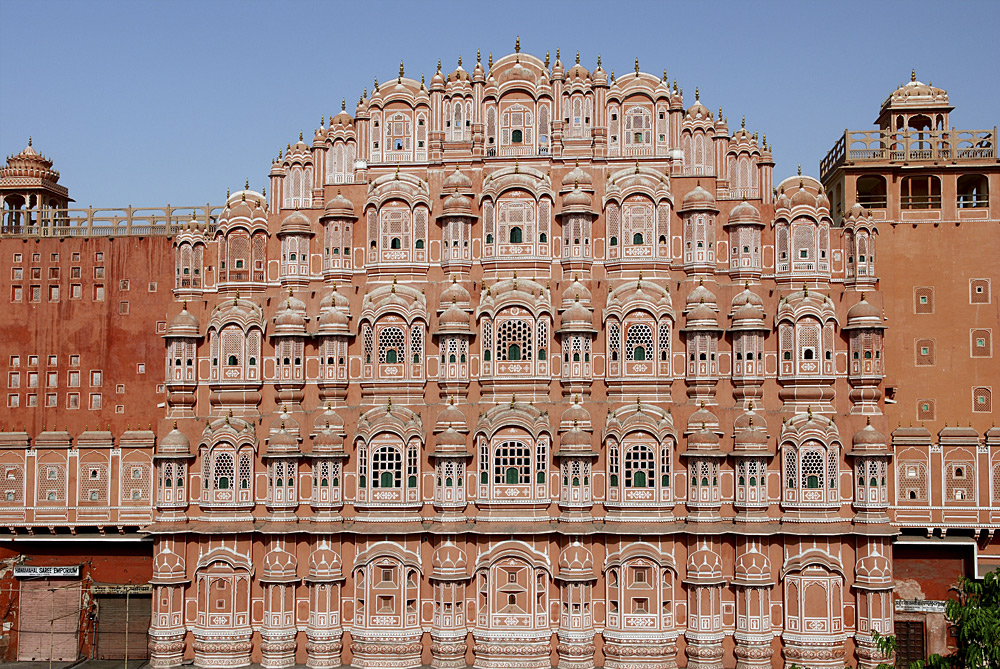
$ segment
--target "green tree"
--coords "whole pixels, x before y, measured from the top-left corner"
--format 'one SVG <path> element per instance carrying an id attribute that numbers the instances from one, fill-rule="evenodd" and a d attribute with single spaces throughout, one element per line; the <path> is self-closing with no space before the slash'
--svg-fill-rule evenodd
<path id="1" fill-rule="evenodd" d="M 995 572 L 987 574 L 983 581 L 962 577 L 955 591 L 957 596 L 946 603 L 946 618 L 955 627 L 956 650 L 947 656 L 932 655 L 925 661 L 914 663 L 915 669 L 1000 669 L 1000 580 Z"/>

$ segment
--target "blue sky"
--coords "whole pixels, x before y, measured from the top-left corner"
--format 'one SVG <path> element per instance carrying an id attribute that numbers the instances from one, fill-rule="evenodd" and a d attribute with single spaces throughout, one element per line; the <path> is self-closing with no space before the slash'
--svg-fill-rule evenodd
<path id="1" fill-rule="evenodd" d="M 727 2 L 519 2 L 279 2 L 239 1 L 109 2 L 0 0 L 0 20 L 6 40 L 0 58 L 0 150 L 5 156 L 20 151 L 32 134 L 35 148 L 53 159 L 78 206 L 151 206 L 222 202 L 227 188 L 265 185 L 270 162 L 279 150 L 339 110 L 342 96 L 351 111 L 363 88 L 395 76 L 402 58 L 408 76 L 432 75 L 439 57 L 446 71 L 454 69 L 459 54 L 470 70 L 477 50 L 498 56 L 511 52 L 518 34 L 524 51 L 541 56 L 560 47 L 564 64 L 579 50 L 582 64 L 593 70 L 599 52 L 606 70 L 630 72 L 637 56 L 643 70 L 677 79 L 690 105 L 699 86 L 702 101 L 714 111 L 722 106 L 733 130 L 745 114 L 748 129 L 766 134 L 776 156 L 776 183 L 802 165 L 804 173 L 817 174 L 819 162 L 845 128 L 870 129 L 882 100 L 916 68 L 918 78 L 948 89 L 953 105 L 952 127 L 989 129 L 1000 122 L 1000 1 L 976 2 Z"/>

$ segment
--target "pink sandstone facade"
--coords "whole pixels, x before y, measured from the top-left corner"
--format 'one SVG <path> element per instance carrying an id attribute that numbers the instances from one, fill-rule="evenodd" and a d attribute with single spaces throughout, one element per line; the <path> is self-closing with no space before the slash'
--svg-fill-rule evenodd
<path id="1" fill-rule="evenodd" d="M 993 131 L 952 131 L 946 92 L 912 79 L 884 101 L 876 132 L 847 132 L 823 163 L 821 180 L 800 173 L 775 182 L 767 140 L 684 98 L 676 84 L 636 69 L 620 76 L 519 52 L 417 81 L 399 73 L 277 155 L 265 189 L 233 191 L 221 208 L 74 211 L 51 163 L 29 147 L 1 170 L 3 290 L 10 300 L 0 363 L 6 408 L 0 429 L 3 596 L 28 616 L 15 565 L 58 564 L 38 547 L 56 541 L 67 564 L 85 564 L 83 584 L 58 586 L 73 593 L 64 653 L 101 652 L 100 631 L 88 627 L 99 575 L 86 547 L 142 538 L 153 562 L 143 573 L 140 551 L 120 552 L 148 614 L 148 654 L 153 667 L 340 667 L 732 667 L 877 665 L 873 632 L 901 634 L 901 655 L 943 650 L 948 640 L 937 601 L 957 575 L 994 569 L 1000 555 L 1000 442 L 991 395 L 1000 373 L 991 343 L 999 312 L 991 291 L 1000 249 L 1000 170 Z M 12 619 L 4 637 L 9 656 L 28 660 L 39 635 Z"/>

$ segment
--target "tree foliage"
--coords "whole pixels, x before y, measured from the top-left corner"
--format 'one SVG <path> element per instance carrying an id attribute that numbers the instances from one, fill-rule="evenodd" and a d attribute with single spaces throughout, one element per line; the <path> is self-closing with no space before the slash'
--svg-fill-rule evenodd
<path id="1" fill-rule="evenodd" d="M 962 577 L 955 591 L 957 596 L 946 603 L 946 617 L 955 628 L 956 650 L 947 656 L 931 655 L 927 660 L 913 664 L 916 669 L 1000 669 L 1000 579 L 995 572 L 987 574 L 982 581 Z"/>

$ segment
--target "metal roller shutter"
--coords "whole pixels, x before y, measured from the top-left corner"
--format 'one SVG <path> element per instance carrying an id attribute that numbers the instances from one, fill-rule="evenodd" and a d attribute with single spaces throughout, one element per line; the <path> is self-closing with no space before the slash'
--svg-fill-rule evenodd
<path id="1" fill-rule="evenodd" d="M 151 619 L 151 597 L 147 595 L 132 595 L 127 598 L 123 595 L 97 596 L 97 659 L 125 659 L 127 653 L 129 659 L 142 659 L 147 657 L 147 636 Z"/>
<path id="2" fill-rule="evenodd" d="M 20 615 L 18 627 L 18 661 L 72 661 L 78 658 L 78 641 L 81 601 L 81 581 L 77 579 L 39 579 L 20 581 Z"/>

